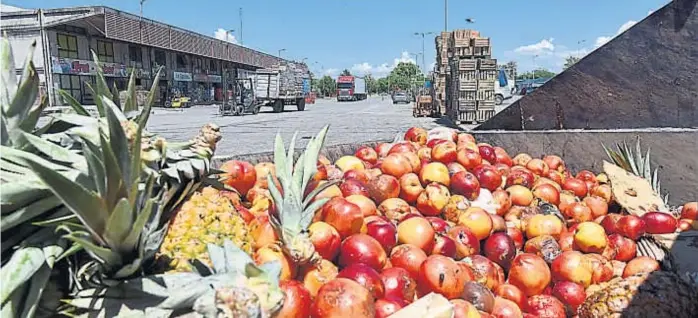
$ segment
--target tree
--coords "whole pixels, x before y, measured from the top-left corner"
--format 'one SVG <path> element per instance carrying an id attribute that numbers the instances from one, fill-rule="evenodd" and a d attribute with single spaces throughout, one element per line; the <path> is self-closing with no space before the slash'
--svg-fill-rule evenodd
<path id="1" fill-rule="evenodd" d="M 563 67 L 565 69 L 566 69 L 577 63 L 580 59 L 581 58 L 572 55 L 565 57 L 565 63 Z"/>
<path id="2" fill-rule="evenodd" d="M 366 91 L 367 89 L 368 94 L 374 94 L 378 92 L 378 88 L 376 80 L 373 78 L 371 74 L 367 74 L 366 76 L 365 74 Z"/>
<path id="3" fill-rule="evenodd" d="M 533 72 L 529 71 L 518 75 L 516 80 L 522 80 L 536 78 L 548 78 L 552 77 L 556 75 L 557 74 L 546 69 L 540 68 L 541 69 L 537 69 Z"/>
<path id="4" fill-rule="evenodd" d="M 350 71 L 348 69 L 344 69 L 340 75 L 341 76 L 350 76 L 352 75 Z"/>
<path id="5" fill-rule="evenodd" d="M 413 88 L 415 84 L 420 84 L 424 82 L 425 78 L 421 71 L 416 64 L 410 63 L 400 62 L 390 73 L 387 77 L 388 85 L 388 92 L 392 91 L 396 89 L 407 90 Z"/>
<path id="6" fill-rule="evenodd" d="M 331 77 L 327 75 L 326 75 L 317 81 L 317 86 L 316 91 L 322 96 L 332 96 L 336 89 L 336 84 L 335 80 Z"/>

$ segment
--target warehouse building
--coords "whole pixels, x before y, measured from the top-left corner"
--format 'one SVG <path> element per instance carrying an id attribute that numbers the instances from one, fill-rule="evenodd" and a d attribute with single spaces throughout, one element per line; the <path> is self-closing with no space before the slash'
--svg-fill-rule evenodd
<path id="1" fill-rule="evenodd" d="M 68 92 L 81 104 L 95 104 L 87 84 L 94 85 L 96 78 L 96 67 L 91 55 L 92 50 L 97 55 L 109 85 L 125 91 L 131 71 L 136 73 L 136 85 L 143 90 L 149 89 L 159 68 L 163 67 L 158 86 L 157 104 L 163 104 L 169 99 L 180 96 L 190 97 L 194 103 L 205 104 L 223 100 L 225 94 L 230 94 L 236 78 L 262 67 L 269 67 L 279 62 L 277 57 L 245 47 L 103 6 L 81 7 L 53 9 L 22 9 L 3 6 L 1 21 L 2 30 L 7 33 L 13 48 L 16 68 L 19 73 L 31 43 L 37 41 L 33 61 L 39 72 L 41 81 L 41 94 L 48 94 L 50 106 L 61 106 L 66 104 L 57 95 L 55 89 L 62 89 Z"/>

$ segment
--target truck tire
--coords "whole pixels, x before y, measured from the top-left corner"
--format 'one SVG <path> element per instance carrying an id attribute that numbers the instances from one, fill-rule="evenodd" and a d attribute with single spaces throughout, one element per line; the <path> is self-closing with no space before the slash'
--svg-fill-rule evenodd
<path id="1" fill-rule="evenodd" d="M 274 103 L 273 106 L 273 110 L 275 113 L 279 113 L 283 112 L 284 108 L 284 104 L 282 100 L 281 99 L 277 99 Z"/>
<path id="2" fill-rule="evenodd" d="M 495 105 L 500 105 L 502 104 L 504 99 L 502 95 L 501 94 L 497 94 L 496 96 L 495 94 Z"/>
<path id="3" fill-rule="evenodd" d="M 305 100 L 304 98 L 300 98 L 296 100 L 297 110 L 300 111 L 304 111 L 305 109 Z"/>

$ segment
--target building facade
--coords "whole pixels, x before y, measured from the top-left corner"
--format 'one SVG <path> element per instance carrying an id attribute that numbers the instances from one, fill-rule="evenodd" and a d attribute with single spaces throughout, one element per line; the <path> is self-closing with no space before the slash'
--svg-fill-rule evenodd
<path id="1" fill-rule="evenodd" d="M 2 30 L 7 33 L 13 48 L 18 75 L 31 44 L 35 42 L 33 61 L 39 73 L 41 82 L 41 94 L 48 94 L 50 106 L 66 105 L 55 89 L 61 89 L 69 93 L 80 103 L 89 105 L 95 103 L 89 87 L 95 85 L 97 66 L 93 60 L 92 51 L 97 57 L 109 86 L 121 91 L 126 89 L 130 74 L 134 71 L 137 89 L 149 90 L 157 73 L 161 69 L 156 103 L 162 104 L 173 97 L 186 96 L 191 98 L 192 102 L 204 104 L 223 100 L 225 95 L 231 93 L 236 77 L 245 76 L 256 69 L 271 66 L 281 61 L 277 57 L 210 37 L 106 7 L 80 7 L 75 8 L 28 10 L 2 12 Z"/>

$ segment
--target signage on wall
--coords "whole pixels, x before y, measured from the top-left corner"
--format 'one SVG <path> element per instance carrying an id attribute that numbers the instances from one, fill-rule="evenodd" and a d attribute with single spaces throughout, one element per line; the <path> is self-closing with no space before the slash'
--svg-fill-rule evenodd
<path id="1" fill-rule="evenodd" d="M 194 81 L 201 82 L 207 82 L 208 80 L 208 75 L 204 74 L 200 74 L 196 73 L 198 74 L 194 74 L 193 79 L 194 77 Z"/>
<path id="2" fill-rule="evenodd" d="M 179 72 L 173 72 L 173 77 L 175 81 L 184 81 L 188 82 L 192 81 L 192 75 L 191 73 Z"/>
<path id="3" fill-rule="evenodd" d="M 215 83 L 221 83 L 222 81 L 222 76 L 216 75 L 208 75 L 210 82 Z"/>
<path id="4" fill-rule="evenodd" d="M 135 72 L 136 73 L 135 76 L 137 78 L 145 79 L 146 78 L 150 78 L 150 71 L 140 68 L 127 67 L 127 74 L 129 74 L 129 77 L 131 72 Z"/>
<path id="5" fill-rule="evenodd" d="M 52 69 L 53 73 L 60 74 L 85 75 L 97 75 L 97 65 L 92 61 L 56 57 L 52 57 Z M 124 65 L 116 63 L 106 63 L 102 62 L 101 65 L 105 77 L 128 77 L 128 72 L 127 67 Z"/>
<path id="6" fill-rule="evenodd" d="M 198 82 L 204 82 L 221 83 L 222 81 L 222 76 L 218 75 L 197 74 L 193 74 L 193 81 Z"/>

